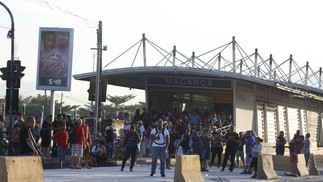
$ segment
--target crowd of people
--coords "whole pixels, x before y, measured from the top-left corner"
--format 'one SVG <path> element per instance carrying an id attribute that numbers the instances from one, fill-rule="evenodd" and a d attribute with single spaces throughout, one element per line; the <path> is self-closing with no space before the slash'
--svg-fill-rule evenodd
<path id="1" fill-rule="evenodd" d="M 144 107 L 141 112 L 138 108 L 132 118 L 126 113 L 122 116 L 124 121 L 123 130 L 123 144 L 126 148 L 121 165 L 121 171 L 124 171 L 127 160 L 131 157 L 130 167 L 129 171 L 133 171 L 137 156 L 152 157 L 151 171 L 150 176 L 156 175 L 157 160 L 160 159 L 160 176 L 165 177 L 165 169 L 171 169 L 172 165 L 170 159 L 178 155 L 199 155 L 200 159 L 201 171 L 206 173 L 212 167 L 219 167 L 222 171 L 226 170 L 227 162 L 230 161 L 229 169 L 232 173 L 235 167 L 241 167 L 241 163 L 245 169 L 241 174 L 253 174 L 252 178 L 257 178 L 257 162 L 258 156 L 262 154 L 262 145 L 263 139 L 259 137 L 251 130 L 237 133 L 232 122 L 231 112 L 224 111 L 219 114 L 213 113 L 201 113 L 197 110 L 178 113 L 176 109 L 171 112 L 161 112 L 153 111 L 149 114 Z M 83 116 L 73 121 L 69 116 L 62 114 L 58 114 L 54 119 L 50 114 L 43 122 L 42 126 L 37 126 L 35 117 L 25 117 L 19 112 L 13 125 L 12 142 L 12 148 L 15 155 L 21 155 L 25 156 L 40 155 L 44 158 L 55 157 L 59 158 L 61 168 L 63 168 L 66 155 L 70 155 L 70 168 L 76 169 L 85 168 L 91 169 L 89 163 L 91 159 L 91 165 L 106 161 L 107 157 L 107 144 L 113 144 L 115 137 L 113 130 L 113 119 L 108 119 L 107 125 L 103 128 L 106 138 L 102 140 L 92 143 L 90 129 L 86 121 L 87 116 Z M 289 148 L 291 153 L 304 153 L 307 165 L 310 152 L 310 135 L 308 132 L 305 138 L 298 129 L 293 138 L 289 143 Z M 276 142 L 276 155 L 284 155 L 287 140 L 282 130 L 277 137 Z M 36 146 L 41 138 L 40 149 Z M 84 165 L 80 164 L 83 157 L 85 161 Z M 94 118 L 93 113 L 90 113 L 89 118 Z M 222 130 L 224 127 L 229 128 L 227 131 Z M 224 151 L 224 159 L 221 158 Z"/>

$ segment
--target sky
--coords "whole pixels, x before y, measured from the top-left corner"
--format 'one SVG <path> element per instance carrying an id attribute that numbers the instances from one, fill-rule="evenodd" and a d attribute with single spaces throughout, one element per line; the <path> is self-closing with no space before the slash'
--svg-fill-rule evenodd
<path id="1" fill-rule="evenodd" d="M 36 90 L 36 82 L 39 27 L 74 28 L 73 62 L 72 75 L 95 71 L 94 63 L 96 59 L 92 48 L 96 48 L 98 22 L 102 20 L 103 28 L 103 45 L 107 45 L 107 51 L 103 52 L 101 65 L 105 65 L 141 39 L 143 32 L 149 40 L 161 47 L 170 51 L 175 44 L 179 51 L 190 56 L 194 50 L 197 54 L 203 53 L 222 45 L 230 42 L 233 35 L 241 47 L 248 53 L 253 53 L 256 47 L 262 57 L 268 58 L 271 53 L 276 62 L 281 63 L 288 59 L 291 53 L 298 65 L 303 66 L 308 61 L 311 67 L 318 70 L 323 64 L 322 46 L 323 38 L 323 28 L 322 21 L 323 13 L 321 9 L 323 2 L 319 0 L 304 1 L 298 0 L 227 0 L 223 1 L 217 0 L 165 0 L 161 1 L 151 0 L 65 0 L 0 0 L 7 5 L 13 14 L 15 25 L 15 57 L 21 60 L 22 65 L 26 66 L 25 75 L 22 79 L 20 94 L 23 98 L 30 95 L 45 94 L 43 90 Z M 89 82 L 79 81 L 72 78 L 72 86 L 71 91 L 55 91 L 56 100 L 62 99 L 65 104 L 72 105 L 82 105 L 87 104 Z M 0 67 L 6 67 L 6 61 L 10 59 L 11 40 L 7 38 L 7 33 L 11 26 L 11 20 L 4 8 L 0 7 Z M 112 86 L 108 84 L 107 95 L 118 95 L 133 94 L 137 97 L 127 104 L 134 104 L 140 101 L 144 101 L 144 92 L 139 90 Z M 103 69 L 111 69 L 117 67 L 130 67 L 132 59 L 119 59 L 114 64 Z M 6 88 L 5 81 L 0 80 L 0 97 L 4 97 Z M 149 57 L 150 53 L 148 52 L 148 59 L 153 60 L 154 56 Z"/>

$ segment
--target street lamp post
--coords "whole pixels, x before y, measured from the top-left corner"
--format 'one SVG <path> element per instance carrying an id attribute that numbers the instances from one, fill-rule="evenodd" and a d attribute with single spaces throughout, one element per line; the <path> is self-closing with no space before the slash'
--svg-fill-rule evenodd
<path id="1" fill-rule="evenodd" d="M 14 19 L 12 14 L 10 10 L 5 4 L 0 1 L 0 5 L 2 5 L 6 10 L 8 12 L 11 19 L 11 28 L 8 33 L 8 38 L 11 38 L 11 64 L 10 76 L 11 80 L 13 77 L 13 73 L 14 55 Z M 12 135 L 12 133 L 13 113 L 12 115 L 13 107 L 13 84 L 11 81 L 10 86 L 10 104 L 9 127 L 9 137 L 13 136 Z M 11 142 L 10 142 L 11 144 L 13 143 Z"/>
<path id="2" fill-rule="evenodd" d="M 107 49 L 107 47 L 106 46 L 102 46 L 102 21 L 99 21 L 99 26 L 97 30 L 97 48 L 91 48 L 91 50 L 97 50 L 97 68 L 96 72 L 97 72 L 96 78 L 95 105 L 96 106 L 95 113 L 95 120 L 93 128 L 93 135 L 96 136 L 98 123 L 99 122 L 101 121 L 101 113 L 102 87 L 102 51 L 106 51 Z"/>

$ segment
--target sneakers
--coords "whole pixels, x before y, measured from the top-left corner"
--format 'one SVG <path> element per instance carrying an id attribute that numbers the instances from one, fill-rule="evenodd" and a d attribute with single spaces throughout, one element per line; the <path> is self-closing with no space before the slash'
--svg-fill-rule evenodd
<path id="1" fill-rule="evenodd" d="M 205 168 L 202 168 L 202 171 L 205 172 L 209 172 L 209 170 Z"/>
<path id="2" fill-rule="evenodd" d="M 248 174 L 247 170 L 245 170 L 240 173 L 241 174 Z"/>
<path id="3" fill-rule="evenodd" d="M 149 175 L 151 176 L 154 176 L 155 172 L 153 172 Z"/>
<path id="4" fill-rule="evenodd" d="M 251 178 L 257 178 L 257 174 L 253 174 L 255 175 L 251 176 Z"/>
<path id="5" fill-rule="evenodd" d="M 133 170 L 134 169 L 130 169 L 131 173 Z"/>
<path id="6" fill-rule="evenodd" d="M 164 172 L 162 175 L 161 173 L 161 177 L 165 177 L 165 176 Z"/>
<path id="7" fill-rule="evenodd" d="M 88 169 L 92 169 L 91 168 L 89 165 L 85 165 L 84 168 Z"/>
<path id="8" fill-rule="evenodd" d="M 230 169 L 230 172 L 233 172 L 233 169 Z"/>

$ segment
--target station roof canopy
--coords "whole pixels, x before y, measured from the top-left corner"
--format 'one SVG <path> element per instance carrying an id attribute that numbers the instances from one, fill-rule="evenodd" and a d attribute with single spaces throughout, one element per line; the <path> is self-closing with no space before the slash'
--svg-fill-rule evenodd
<path id="1" fill-rule="evenodd" d="M 322 83 L 321 74 L 322 76 L 322 69 L 315 71 L 310 67 L 308 61 L 305 66 L 299 66 L 291 55 L 288 59 L 281 63 L 277 63 L 271 54 L 268 59 L 263 59 L 256 48 L 254 53 L 246 54 L 235 39 L 234 36 L 231 42 L 218 47 L 200 55 L 195 55 L 194 53 L 190 56 L 186 56 L 177 50 L 175 45 L 171 51 L 166 51 L 145 37 L 144 33 L 142 39 L 104 66 L 102 72 L 102 79 L 108 79 L 108 84 L 125 87 L 140 89 L 145 89 L 145 79 L 149 76 L 197 77 L 218 78 L 232 78 L 245 80 L 262 84 L 293 92 L 309 94 L 313 94 L 318 97 L 323 96 Z M 90 72 L 73 75 L 76 80 L 90 81 L 90 79 L 96 77 L 97 72 Z M 130 66 L 123 64 L 118 67 L 111 66 L 121 59 L 124 60 L 133 60 Z M 135 58 L 124 58 L 127 52 L 130 52 L 131 49 L 136 49 Z M 137 54 L 141 48 L 144 53 L 141 57 Z M 149 54 L 149 58 L 153 58 L 148 61 L 145 54 Z M 226 57 L 232 57 L 228 60 Z"/>

